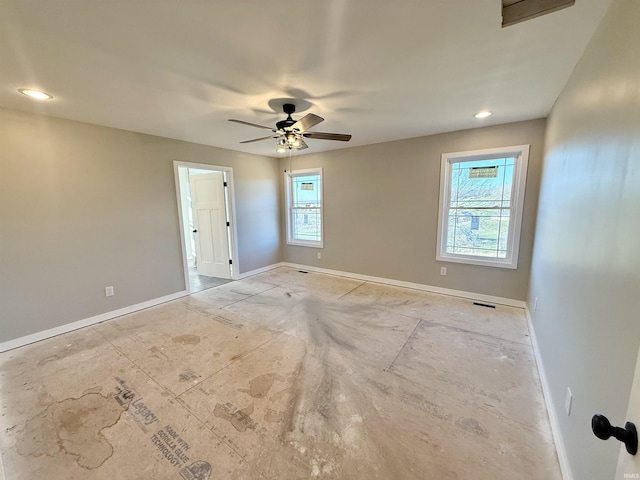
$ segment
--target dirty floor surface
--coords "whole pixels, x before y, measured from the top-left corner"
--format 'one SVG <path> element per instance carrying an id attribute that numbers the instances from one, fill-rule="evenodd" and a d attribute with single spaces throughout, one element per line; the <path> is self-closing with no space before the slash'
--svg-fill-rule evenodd
<path id="1" fill-rule="evenodd" d="M 281 268 L 123 317 L 1 354 L 0 446 L 6 479 L 127 479 L 208 480 L 245 479 L 442 480 L 561 479 L 523 310 L 500 306 L 495 309 L 475 306 L 468 300 L 338 277 Z"/>

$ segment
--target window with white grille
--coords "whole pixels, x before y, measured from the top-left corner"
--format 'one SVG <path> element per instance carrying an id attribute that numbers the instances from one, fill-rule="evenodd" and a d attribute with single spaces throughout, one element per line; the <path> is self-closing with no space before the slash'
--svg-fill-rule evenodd
<path id="1" fill-rule="evenodd" d="M 443 154 L 441 165 L 440 202 L 438 233 L 437 260 L 517 269 L 518 254 L 528 159 L 529 145 L 484 150 Z"/>
<path id="2" fill-rule="evenodd" d="M 317 247 L 321 248 L 323 244 L 322 218 L 323 212 L 322 189 L 322 169 L 306 169 L 285 173 L 285 181 L 287 216 L 287 244 Z"/>

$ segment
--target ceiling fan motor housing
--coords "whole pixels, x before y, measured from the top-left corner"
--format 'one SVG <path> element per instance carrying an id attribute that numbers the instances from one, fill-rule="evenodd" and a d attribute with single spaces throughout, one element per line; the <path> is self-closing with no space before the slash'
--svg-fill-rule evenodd
<path id="1" fill-rule="evenodd" d="M 292 125 L 297 122 L 291 118 L 291 114 L 295 112 L 295 104 L 283 104 L 283 111 L 288 115 L 287 119 L 280 121 L 276 123 L 277 130 L 287 131 Z"/>

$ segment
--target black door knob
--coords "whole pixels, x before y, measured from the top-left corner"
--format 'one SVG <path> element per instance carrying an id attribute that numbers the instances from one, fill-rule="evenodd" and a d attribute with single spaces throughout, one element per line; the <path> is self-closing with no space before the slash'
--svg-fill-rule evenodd
<path id="1" fill-rule="evenodd" d="M 612 436 L 625 444 L 627 452 L 632 455 L 636 455 L 638 448 L 638 438 L 636 428 L 634 424 L 630 422 L 625 423 L 625 428 L 612 426 L 608 419 L 603 415 L 597 414 L 592 417 L 592 429 L 594 434 L 599 438 L 603 440 L 607 440 Z"/>

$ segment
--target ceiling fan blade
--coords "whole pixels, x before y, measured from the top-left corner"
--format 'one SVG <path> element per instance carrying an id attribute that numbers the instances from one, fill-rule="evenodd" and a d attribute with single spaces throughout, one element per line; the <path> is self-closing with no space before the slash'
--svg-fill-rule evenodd
<path id="1" fill-rule="evenodd" d="M 299 142 L 299 146 L 295 148 L 299 150 L 303 149 L 307 149 L 308 147 L 308 145 L 300 138 Z"/>
<path id="2" fill-rule="evenodd" d="M 265 129 L 271 130 L 273 131 L 274 130 L 270 127 L 265 126 L 244 121 L 235 119 L 228 119 L 228 121 L 241 124 L 255 127 Z"/>
<path id="3" fill-rule="evenodd" d="M 353 135 L 347 134 L 325 133 L 321 132 L 306 132 L 302 134 L 306 138 L 321 139 L 326 140 L 349 141 Z"/>
<path id="4" fill-rule="evenodd" d="M 249 140 L 238 142 L 243 144 L 247 143 L 251 143 L 264 140 L 275 138 L 277 138 L 277 136 L 265 136 L 267 137 L 263 137 L 250 140 Z"/>
<path id="5" fill-rule="evenodd" d="M 323 118 L 318 116 L 314 114 L 309 113 L 292 125 L 290 129 L 297 130 L 303 132 L 325 120 Z"/>

